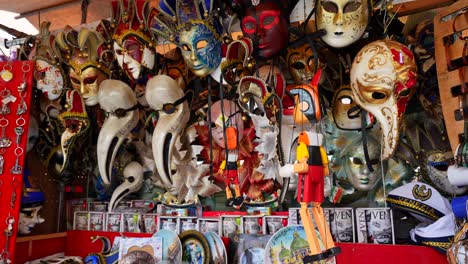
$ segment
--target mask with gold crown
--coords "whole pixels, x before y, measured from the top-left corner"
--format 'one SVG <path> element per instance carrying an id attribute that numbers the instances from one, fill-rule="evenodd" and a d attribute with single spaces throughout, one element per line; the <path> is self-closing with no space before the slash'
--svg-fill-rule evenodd
<path id="1" fill-rule="evenodd" d="M 149 30 L 149 24 L 152 19 L 157 13 L 155 9 L 149 7 L 149 2 L 142 0 L 120 0 L 112 2 L 112 26 L 114 30 L 113 38 L 114 42 L 113 47 L 118 64 L 128 77 L 133 81 L 137 81 L 142 78 L 148 79 L 146 73 L 151 73 L 155 65 L 155 61 L 156 53 L 154 47 L 155 40 Z"/>
<path id="2" fill-rule="evenodd" d="M 194 74 L 199 77 L 205 77 L 217 69 L 221 62 L 222 56 L 222 28 L 219 15 L 215 10 L 215 3 L 211 0 L 202 1 L 198 0 L 168 0 L 160 2 L 158 7 L 159 15 L 153 19 L 152 26 L 152 31 L 157 35 L 175 44 L 181 48 L 184 59 L 186 63 Z"/>
<path id="3" fill-rule="evenodd" d="M 81 93 L 86 105 L 91 106 L 98 104 L 97 96 L 100 83 L 104 80 L 109 78 L 111 74 L 110 69 L 114 57 L 111 48 L 111 44 L 110 23 L 103 20 L 97 27 L 95 32 L 83 27 L 79 32 L 68 26 L 61 32 L 57 33 L 56 44 L 61 52 L 65 62 L 69 68 L 69 77 L 73 88 Z"/>

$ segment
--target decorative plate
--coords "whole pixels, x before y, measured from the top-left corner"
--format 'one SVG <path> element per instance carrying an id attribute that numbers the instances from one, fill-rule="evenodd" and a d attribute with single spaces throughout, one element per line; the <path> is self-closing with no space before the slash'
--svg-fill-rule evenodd
<path id="1" fill-rule="evenodd" d="M 182 260 L 188 263 L 199 264 L 209 264 L 211 259 L 210 254 L 210 248 L 207 241 L 203 235 L 203 234 L 195 230 L 191 230 L 180 233 L 180 239 L 182 243 L 182 249 L 183 253 L 182 256 Z"/>
<path id="2" fill-rule="evenodd" d="M 203 234 L 208 243 L 211 255 L 211 259 L 210 263 L 213 264 L 226 264 L 228 263 L 227 252 L 224 244 L 221 238 L 217 233 L 211 232 L 207 232 Z"/>
<path id="3" fill-rule="evenodd" d="M 162 259 L 156 259 L 156 263 L 182 263 L 182 245 L 180 240 L 176 233 L 170 230 L 162 229 L 155 233 L 152 237 L 160 237 L 162 240 Z"/>
<path id="4" fill-rule="evenodd" d="M 277 231 L 270 239 L 265 249 L 264 263 L 292 263 L 303 264 L 302 258 L 311 253 L 305 232 L 304 227 L 296 225 L 298 226 L 287 226 Z M 318 262 L 324 264 L 331 264 L 336 263 L 335 258 L 331 258 Z M 324 246 L 316 229 L 317 236 L 319 240 L 320 246 L 323 250 Z"/>

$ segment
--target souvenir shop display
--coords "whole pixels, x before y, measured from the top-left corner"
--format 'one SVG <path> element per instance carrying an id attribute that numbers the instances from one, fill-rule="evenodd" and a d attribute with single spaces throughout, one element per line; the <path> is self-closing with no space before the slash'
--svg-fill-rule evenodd
<path id="1" fill-rule="evenodd" d="M 36 261 L 104 264 L 113 263 L 355 263 L 364 259 L 378 263 L 401 262 L 401 258 L 427 250 L 454 263 L 461 263 L 465 253 L 468 179 L 468 126 L 465 76 L 466 58 L 467 0 L 458 0 L 446 10 L 438 9 L 413 18 L 414 7 L 383 1 L 318 0 L 313 3 L 301 0 L 111 0 L 108 10 L 92 10 L 112 15 L 80 26 L 71 23 L 60 28 L 39 19 L 37 35 L 22 39 L 16 56 L 0 62 L 0 231 L 0 264 Z M 65 255 L 38 256 L 36 246 L 49 239 L 64 247 Z M 87 4 L 82 2 L 84 21 Z"/>

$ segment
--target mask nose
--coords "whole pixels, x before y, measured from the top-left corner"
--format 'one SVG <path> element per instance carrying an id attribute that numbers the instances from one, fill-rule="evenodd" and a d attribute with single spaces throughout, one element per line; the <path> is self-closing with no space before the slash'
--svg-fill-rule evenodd
<path id="1" fill-rule="evenodd" d="M 85 85 L 83 81 L 81 81 L 80 84 L 80 91 L 82 95 L 86 94 L 87 92 L 86 86 Z"/>
<path id="2" fill-rule="evenodd" d="M 343 19 L 343 15 L 342 11 L 340 11 L 335 15 L 333 23 L 337 26 L 343 26 L 344 21 Z"/>
<path id="3" fill-rule="evenodd" d="M 194 50 L 192 50 L 190 57 L 190 58 L 192 61 L 196 61 L 197 59 L 196 54 Z"/>
<path id="4" fill-rule="evenodd" d="M 265 34 L 265 30 L 263 26 L 261 25 L 259 25 L 256 30 L 255 35 L 258 37 L 263 37 Z"/>

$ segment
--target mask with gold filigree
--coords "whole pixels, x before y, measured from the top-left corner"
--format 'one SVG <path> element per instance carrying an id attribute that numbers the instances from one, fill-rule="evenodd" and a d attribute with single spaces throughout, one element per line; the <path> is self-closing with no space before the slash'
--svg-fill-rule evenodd
<path id="1" fill-rule="evenodd" d="M 154 47 L 155 40 L 149 30 L 149 24 L 153 17 L 157 12 L 154 8 L 150 8 L 149 2 L 142 0 L 120 0 L 112 2 L 113 14 L 112 21 L 112 25 L 115 29 L 113 37 L 114 41 L 113 47 L 118 64 L 132 81 L 142 78 L 145 72 L 149 72 L 153 71 L 156 54 Z"/>
<path id="2" fill-rule="evenodd" d="M 86 110 L 85 105 L 79 92 L 75 90 L 68 90 L 66 96 L 68 108 L 65 112 L 61 113 L 58 117 L 62 124 L 65 130 L 61 136 L 61 144 L 62 152 L 64 157 L 64 161 L 60 171 L 63 172 L 69 165 L 71 153 L 76 146 L 79 142 L 78 140 L 84 136 L 88 131 L 90 122 Z"/>
<path id="3" fill-rule="evenodd" d="M 218 13 L 214 11 L 214 1 L 208 0 L 203 1 L 199 0 L 169 0 L 165 1 L 160 1 L 158 8 L 161 14 L 153 19 L 152 25 L 152 29 L 154 33 L 175 44 L 181 48 L 182 54 L 186 63 L 194 74 L 199 77 L 203 77 L 207 76 L 217 69 L 221 62 L 222 56 L 222 40 L 221 35 L 223 32 Z"/>
<path id="4" fill-rule="evenodd" d="M 49 32 L 50 22 L 41 23 L 39 36 L 35 40 L 32 56 L 32 59 L 36 62 L 34 74 L 37 89 L 41 91 L 50 101 L 56 100 L 61 96 L 64 89 L 65 89 L 66 75 L 61 63 L 60 64 L 61 54 L 54 49 L 55 37 Z"/>
<path id="5" fill-rule="evenodd" d="M 366 30 L 369 19 L 369 15 L 368 0 L 317 0 L 317 6 L 316 23 L 317 29 L 325 29 L 327 33 L 321 38 L 325 43 L 332 47 L 341 48 L 348 46 L 359 40 Z"/>
<path id="6" fill-rule="evenodd" d="M 262 58 L 268 59 L 277 55 L 286 48 L 289 40 L 289 33 L 288 29 L 289 21 L 289 16 L 292 10 L 298 1 L 294 0 L 282 1 L 284 0 L 264 0 L 260 1 L 244 0 L 239 0 L 237 1 L 239 17 L 241 21 L 241 28 L 244 36 L 252 39 L 254 43 L 257 54 Z"/>
<path id="7" fill-rule="evenodd" d="M 374 119 L 372 115 L 364 111 L 366 113 L 363 113 L 362 108 L 356 104 L 353 98 L 353 94 L 349 85 L 344 85 L 338 89 L 335 93 L 332 103 L 332 109 L 333 119 L 335 123 L 339 129 L 348 130 L 358 130 L 363 128 L 362 121 L 362 114 L 365 114 L 365 122 L 364 127 L 369 128 L 373 125 Z"/>
<path id="8" fill-rule="evenodd" d="M 99 85 L 102 81 L 110 77 L 110 69 L 113 58 L 113 54 L 110 48 L 111 39 L 110 38 L 110 26 L 109 22 L 102 20 L 95 31 L 83 28 L 79 31 L 73 30 L 71 27 L 67 26 L 64 31 L 57 34 L 56 42 L 63 55 L 65 61 L 69 68 L 69 76 L 73 89 L 79 91 L 85 101 L 86 105 L 91 106 L 98 104 L 97 96 Z"/>
<path id="9" fill-rule="evenodd" d="M 311 80 L 319 66 L 320 62 L 314 58 L 313 50 L 309 44 L 304 44 L 297 47 L 289 47 L 287 53 L 287 63 L 291 76 L 295 83 L 307 83 Z"/>
<path id="10" fill-rule="evenodd" d="M 371 43 L 362 48 L 354 59 L 351 71 L 351 87 L 354 99 L 358 105 L 373 115 L 380 124 L 382 136 L 381 142 L 382 146 L 382 158 L 387 159 L 392 155 L 398 145 L 401 120 L 402 116 L 406 109 L 407 103 L 415 91 L 417 71 L 414 57 L 410 50 L 404 45 L 394 41 L 388 40 L 379 40 Z"/>

